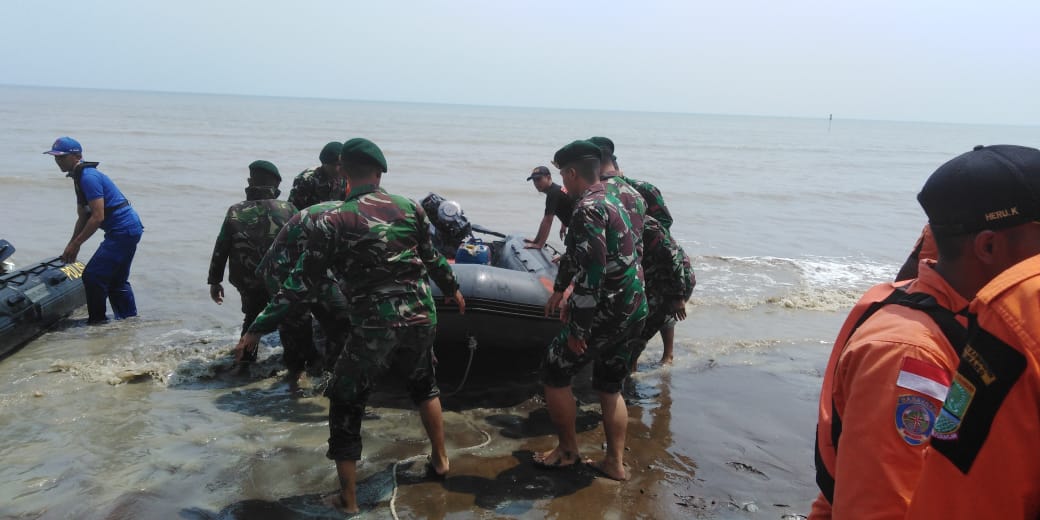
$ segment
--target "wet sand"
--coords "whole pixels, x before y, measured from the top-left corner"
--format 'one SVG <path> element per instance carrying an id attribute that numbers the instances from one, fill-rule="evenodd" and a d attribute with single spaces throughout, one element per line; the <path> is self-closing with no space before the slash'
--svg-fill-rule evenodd
<path id="1" fill-rule="evenodd" d="M 462 391 L 443 400 L 452 468 L 445 481 L 429 481 L 423 474 L 427 446 L 417 415 L 389 380 L 373 398 L 363 429 L 365 453 L 359 468 L 359 494 L 368 518 L 472 518 L 759 518 L 794 519 L 806 514 L 815 492 L 812 470 L 811 432 L 815 421 L 818 346 L 741 354 L 718 360 L 689 356 L 670 367 L 656 366 L 661 344 L 655 340 L 644 356 L 641 370 L 627 390 L 630 413 L 626 459 L 632 479 L 616 483 L 585 467 L 551 470 L 537 468 L 531 463 L 532 454 L 555 446 L 554 431 L 541 398 L 535 371 L 506 375 L 478 363 Z M 292 472 L 304 451 L 313 465 L 307 472 L 326 485 L 322 492 L 334 490 L 333 465 L 322 457 L 324 424 L 319 418 L 327 406 L 323 398 L 315 397 L 293 400 L 295 411 L 279 420 L 316 420 L 307 449 L 268 447 L 244 468 L 242 496 L 251 498 L 228 505 L 220 511 L 192 510 L 200 518 L 246 519 L 261 518 L 335 518 L 318 504 L 321 492 L 289 496 L 278 494 L 279 473 Z M 576 383 L 579 440 L 584 457 L 600 458 L 604 441 L 597 401 L 586 370 Z M 458 382 L 457 370 L 442 377 L 446 392 Z"/>

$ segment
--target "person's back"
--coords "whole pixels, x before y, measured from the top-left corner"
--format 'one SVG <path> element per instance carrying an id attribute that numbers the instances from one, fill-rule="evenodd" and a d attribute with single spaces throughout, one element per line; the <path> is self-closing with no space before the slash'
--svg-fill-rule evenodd
<path id="1" fill-rule="evenodd" d="M 949 374 L 956 367 L 960 345 L 955 345 L 932 316 L 924 311 L 897 304 L 884 305 L 860 324 L 870 307 L 898 290 L 894 284 L 886 283 L 870 289 L 850 314 L 836 340 L 825 372 L 819 404 L 819 420 L 817 428 L 817 480 L 822 492 L 813 503 L 810 518 L 817 519 L 858 517 L 867 511 L 879 518 L 900 518 L 912 493 L 925 452 L 925 444 L 949 382 Z M 921 263 L 921 277 L 904 288 L 906 293 L 930 296 L 936 305 L 951 314 L 966 308 L 967 302 L 929 263 Z"/>
<path id="2" fill-rule="evenodd" d="M 264 255 L 272 245 L 279 232 L 295 213 L 295 209 L 289 202 L 271 198 L 272 199 L 249 200 L 243 201 L 231 206 L 228 210 L 225 219 L 227 227 L 221 231 L 227 233 L 231 246 L 232 252 L 229 257 L 229 282 L 237 288 L 251 287 L 266 287 L 263 278 L 256 273 Z"/>
<path id="3" fill-rule="evenodd" d="M 419 205 L 407 198 L 391 194 L 373 185 L 355 186 L 346 201 L 323 213 L 320 218 L 321 226 L 335 230 L 336 240 L 328 245 L 329 265 L 336 278 L 342 281 L 341 287 L 348 301 L 352 318 L 359 326 L 400 326 L 436 323 L 432 294 L 427 281 L 427 273 L 441 286 L 451 287 L 452 271 L 446 260 L 431 247 L 427 217 Z M 399 314 L 396 309 L 409 309 Z"/>
<path id="4" fill-rule="evenodd" d="M 1040 256 L 1034 256 L 1007 270 L 979 291 L 970 308 L 977 319 L 936 425 L 920 479 L 906 518 L 939 520 L 993 518 L 1010 519 L 1040 519 L 1040 413 L 1040 309 Z"/>
<path id="5" fill-rule="evenodd" d="M 655 218 L 666 229 L 670 229 L 673 220 L 669 210 L 659 189 L 654 185 L 648 182 L 634 179 L 626 175 L 619 176 L 621 180 L 633 188 L 643 198 L 646 208 L 646 215 Z"/>
<path id="6" fill-rule="evenodd" d="M 342 147 L 341 143 L 333 141 L 326 144 L 319 154 L 320 166 L 313 168 L 308 168 L 296 176 L 287 200 L 298 210 L 302 210 L 310 206 L 324 202 L 337 200 L 341 201 L 346 198 L 347 186 L 347 181 L 339 172 L 337 167 L 338 157 Z"/>

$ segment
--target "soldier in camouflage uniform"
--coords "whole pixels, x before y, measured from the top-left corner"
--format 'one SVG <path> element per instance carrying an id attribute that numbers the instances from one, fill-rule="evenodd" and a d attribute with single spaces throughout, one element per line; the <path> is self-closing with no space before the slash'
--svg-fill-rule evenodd
<path id="1" fill-rule="evenodd" d="M 208 275 L 210 295 L 214 302 L 223 304 L 224 290 L 221 284 L 225 268 L 229 264 L 229 281 L 239 291 L 244 319 L 242 332 L 244 333 L 268 301 L 269 295 L 263 279 L 255 275 L 256 267 L 278 233 L 295 211 L 289 202 L 277 200 L 281 178 L 276 166 L 268 161 L 259 160 L 249 164 L 249 174 L 246 200 L 231 206 L 228 210 L 215 244 Z"/>
<path id="2" fill-rule="evenodd" d="M 603 167 L 604 173 L 600 175 L 629 185 L 640 195 L 644 202 L 647 216 L 655 218 L 668 233 L 673 220 L 669 210 L 659 189 L 651 183 L 634 179 L 622 174 L 618 165 L 613 141 L 607 137 L 595 136 L 588 139 L 599 146 L 604 152 Z M 648 319 L 648 327 L 653 326 L 659 329 L 662 338 L 663 348 L 661 363 L 668 364 L 672 363 L 673 354 L 675 318 L 668 316 L 660 326 Z M 651 338 L 658 331 L 645 328 L 643 334 L 649 334 Z"/>
<path id="3" fill-rule="evenodd" d="M 332 309 L 343 307 L 343 296 L 334 279 L 328 276 L 314 297 L 304 304 L 294 306 L 281 322 L 281 326 L 292 332 L 283 336 L 282 340 L 286 365 L 289 370 L 289 384 L 295 384 L 305 368 L 310 367 L 313 373 L 319 370 L 330 372 L 342 348 L 349 325 L 349 318 L 344 310 L 338 312 Z M 300 224 L 303 214 L 317 214 L 338 206 L 338 200 L 314 205 L 294 214 L 284 225 L 259 263 L 256 274 L 263 279 L 270 295 L 276 294 L 297 262 L 306 245 L 307 238 L 306 229 Z M 324 356 L 316 349 L 311 316 L 313 312 L 325 336 Z"/>
<path id="4" fill-rule="evenodd" d="M 341 201 L 346 198 L 347 188 L 347 181 L 339 171 L 337 165 L 342 144 L 338 142 L 328 142 L 319 153 L 320 166 L 303 171 L 295 177 L 288 199 L 299 211 L 311 206 L 323 202 L 336 200 Z"/>
<path id="5" fill-rule="evenodd" d="M 537 454 L 534 459 L 537 465 L 549 467 L 569 466 L 580 462 L 574 419 L 576 410 L 571 384 L 573 376 L 588 362 L 593 362 L 593 386 L 599 393 L 607 442 L 607 451 L 604 460 L 590 464 L 609 478 L 626 481 L 628 474 L 622 463 L 628 410 L 619 393 L 632 361 L 628 340 L 638 334 L 647 315 L 647 309 L 632 224 L 620 201 L 598 179 L 600 149 L 589 141 L 576 141 L 558 150 L 554 159 L 569 193 L 580 194 L 569 228 L 563 257 L 569 266 L 577 266 L 573 291 L 562 312 L 565 326 L 549 346 L 543 366 L 543 381 L 547 407 L 554 424 L 558 425 L 558 446 L 551 451 Z M 558 278 L 553 294 L 546 306 L 547 316 L 559 306 L 565 287 Z"/>
<path id="6" fill-rule="evenodd" d="M 671 237 L 667 229 L 654 218 L 648 216 L 644 223 L 642 267 L 643 265 L 645 289 L 649 313 L 641 333 L 630 340 L 631 344 L 630 349 L 633 353 L 631 371 L 636 371 L 637 361 L 650 339 L 671 320 L 682 320 L 686 318 L 685 303 L 691 295 L 696 282 L 689 258 L 678 243 Z"/>
<path id="7" fill-rule="evenodd" d="M 431 244 L 428 220 L 420 205 L 403 197 L 389 194 L 378 186 L 387 163 L 377 145 L 360 137 L 343 143 L 341 165 L 353 189 L 347 200 L 324 211 L 303 213 L 300 222 L 307 236 L 306 247 L 281 288 L 235 349 L 241 352 L 256 344 L 262 334 L 269 331 L 292 307 L 310 299 L 331 272 L 341 287 L 352 328 L 326 393 L 331 402 L 329 417 L 330 436 L 327 456 L 335 461 L 342 490 L 326 499 L 329 504 L 349 512 L 359 511 L 356 498 L 356 461 L 360 458 L 362 447 L 360 429 L 365 402 L 377 377 L 392 365 L 403 370 L 401 377 L 418 407 L 433 449 L 428 470 L 433 477 L 446 475 L 449 465 L 445 448 L 442 413 L 433 366 L 433 345 L 437 316 L 428 280 L 431 276 L 443 292 L 458 303 L 462 314 L 465 304 L 450 266 Z"/>

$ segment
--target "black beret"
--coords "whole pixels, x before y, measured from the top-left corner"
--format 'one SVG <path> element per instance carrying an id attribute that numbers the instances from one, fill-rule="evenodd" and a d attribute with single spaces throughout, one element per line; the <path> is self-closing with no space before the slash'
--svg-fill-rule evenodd
<path id="1" fill-rule="evenodd" d="M 590 158 L 601 159 L 601 149 L 595 144 L 586 140 L 577 140 L 568 144 L 557 151 L 554 156 L 553 162 L 558 168 L 562 168 L 568 164 L 580 160 Z"/>
<path id="2" fill-rule="evenodd" d="M 276 166 L 271 162 L 264 160 L 256 160 L 248 165 L 251 177 L 256 172 L 263 172 L 274 176 L 280 184 L 282 179 Z"/>
<path id="3" fill-rule="evenodd" d="M 380 166 L 383 172 L 388 172 L 387 162 L 380 148 L 368 139 L 360 138 L 353 138 L 343 143 L 341 153 L 341 158 L 345 160 L 351 160 L 372 163 Z"/>

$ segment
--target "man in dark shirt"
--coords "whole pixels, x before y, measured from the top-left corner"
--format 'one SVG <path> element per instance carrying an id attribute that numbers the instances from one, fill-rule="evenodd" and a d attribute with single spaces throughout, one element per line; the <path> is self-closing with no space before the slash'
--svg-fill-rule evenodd
<path id="1" fill-rule="evenodd" d="M 574 202 L 560 186 L 552 181 L 549 169 L 544 166 L 539 166 L 533 169 L 527 180 L 532 181 L 536 190 L 546 194 L 545 212 L 536 236 L 534 240 L 525 240 L 528 248 L 543 248 L 547 239 L 552 225 L 552 220 L 554 216 L 561 221 L 560 235 L 561 241 L 566 233 L 567 224 L 570 220 L 573 212 Z"/>

